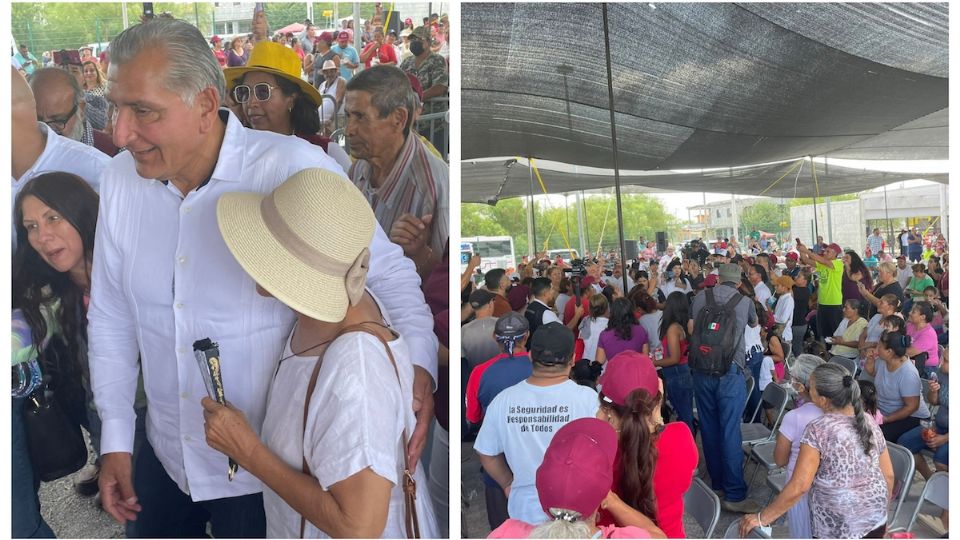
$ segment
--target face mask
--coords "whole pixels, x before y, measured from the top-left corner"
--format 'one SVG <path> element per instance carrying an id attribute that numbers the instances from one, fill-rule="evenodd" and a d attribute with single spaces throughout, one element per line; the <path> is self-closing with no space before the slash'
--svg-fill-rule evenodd
<path id="1" fill-rule="evenodd" d="M 424 46 L 421 40 L 415 40 L 410 43 L 410 51 L 416 56 L 421 55 L 424 51 Z"/>

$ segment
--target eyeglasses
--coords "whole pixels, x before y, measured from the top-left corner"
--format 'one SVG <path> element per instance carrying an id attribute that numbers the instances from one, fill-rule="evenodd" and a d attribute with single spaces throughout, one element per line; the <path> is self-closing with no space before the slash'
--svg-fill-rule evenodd
<path id="1" fill-rule="evenodd" d="M 67 116 L 61 118 L 57 118 L 45 120 L 41 120 L 52 129 L 60 135 L 66 126 L 77 112 L 79 106 L 79 102 L 73 105 L 73 107 Z"/>
<path id="2" fill-rule="evenodd" d="M 272 89 L 277 88 L 266 83 L 258 83 L 252 87 L 253 94 L 257 101 L 263 102 L 270 100 L 272 93 Z M 234 100 L 238 103 L 245 103 L 250 99 L 251 93 L 251 86 L 244 84 L 236 86 L 233 90 L 233 94 Z"/>

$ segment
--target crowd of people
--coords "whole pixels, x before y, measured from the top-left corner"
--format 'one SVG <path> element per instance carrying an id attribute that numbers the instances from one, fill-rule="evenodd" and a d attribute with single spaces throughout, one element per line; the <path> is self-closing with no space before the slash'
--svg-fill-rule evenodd
<path id="1" fill-rule="evenodd" d="M 859 254 L 820 239 L 811 247 L 798 239 L 781 247 L 771 241 L 742 251 L 736 240 L 698 241 L 657 252 L 655 243 L 642 242 L 637 258 L 622 261 L 615 252 L 574 261 L 539 254 L 512 269 L 498 268 L 478 275 L 479 256 L 472 259 L 461 277 L 461 363 L 464 374 L 465 438 L 472 440 L 481 465 L 491 537 L 527 536 L 557 520 L 584 522 L 579 532 L 616 537 L 616 527 L 638 527 L 644 536 L 683 538 L 683 495 L 702 455 L 708 481 L 727 511 L 743 514 L 740 533 L 767 526 L 786 514 L 792 538 L 882 537 L 886 531 L 889 501 L 894 489 L 888 442 L 909 448 L 923 477 L 948 468 L 948 255 L 945 244 L 935 244 L 922 262 L 907 266 L 908 254 L 868 264 L 874 253 Z M 558 514 L 548 499 L 555 496 L 540 491 L 553 446 L 552 438 L 585 418 L 596 418 L 615 427 L 619 444 L 610 463 L 609 492 L 598 507 Z M 767 505 L 753 499 L 743 473 L 745 459 L 740 424 L 761 422 L 774 430 L 776 464 L 787 470 L 787 486 Z M 790 396 L 787 414 L 779 416 L 762 399 L 765 387 L 780 384 Z M 948 513 L 920 518 L 941 535 L 948 528 Z"/>
<path id="2" fill-rule="evenodd" d="M 386 15 L 378 4 L 376 14 L 364 23 L 360 36 L 361 49 L 355 47 L 353 19 L 344 19 L 340 28 L 322 31 L 308 19 L 304 21 L 302 32 L 275 33 L 269 40 L 292 51 L 296 56 L 299 66 L 290 68 L 290 73 L 318 91 L 317 107 L 320 114 L 322 135 L 332 136 L 344 119 L 345 87 L 360 70 L 380 65 L 394 65 L 408 75 L 421 103 L 417 115 L 446 112 L 447 104 L 438 99 L 447 96 L 449 84 L 449 21 L 447 15 L 433 14 L 423 19 L 423 25 L 415 28 L 411 17 L 403 21 L 404 28 L 399 34 L 394 30 L 385 31 Z M 257 65 L 260 59 L 252 56 L 255 43 L 267 38 L 266 17 L 262 12 L 255 16 L 251 35 L 234 37 L 226 49 L 220 36 L 211 36 L 210 41 L 214 55 L 224 69 Z M 435 128 L 431 134 L 428 126 L 420 126 L 419 130 L 436 148 L 445 148 L 446 129 Z M 231 95 L 235 114 L 243 114 L 239 102 Z"/>
<path id="3" fill-rule="evenodd" d="M 359 69 L 342 88 L 349 154 L 321 132 L 319 91 L 305 79 L 296 50 L 267 39 L 265 16 L 254 19 L 255 39 L 242 66 L 223 66 L 200 31 L 185 21 L 160 16 L 129 27 L 111 41 L 108 54 L 93 71 L 70 63 L 42 68 L 13 60 L 12 83 L 13 330 L 13 537 L 54 537 L 39 509 L 38 484 L 70 474 L 88 462 L 86 444 L 71 445 L 83 425 L 97 454 L 75 485 L 82 496 L 97 494 L 100 506 L 135 537 L 251 537 L 406 536 L 414 525 L 425 538 L 446 536 L 449 451 L 447 397 L 449 193 L 448 166 L 413 128 L 423 103 L 414 80 L 393 64 Z M 206 338 L 218 346 L 217 368 L 202 372 L 193 351 Z M 214 371 L 222 380 L 222 394 L 204 378 Z M 415 501 L 405 498 L 415 483 Z"/>

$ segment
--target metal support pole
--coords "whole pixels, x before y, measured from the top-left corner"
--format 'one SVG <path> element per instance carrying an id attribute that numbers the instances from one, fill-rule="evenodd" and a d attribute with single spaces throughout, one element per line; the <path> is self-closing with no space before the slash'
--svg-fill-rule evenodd
<path id="1" fill-rule="evenodd" d="M 732 226 L 732 233 L 731 238 L 735 239 L 739 244 L 739 218 L 736 203 L 736 198 L 735 194 L 731 194 L 731 204 Z M 741 246 L 741 250 L 744 248 Z"/>
<path id="2" fill-rule="evenodd" d="M 121 2 L 121 6 L 123 23 L 123 28 L 125 29 L 129 28 L 129 20 L 126 2 Z"/>
<path id="3" fill-rule="evenodd" d="M 306 1 L 306 7 L 307 13 L 306 18 L 311 20 L 311 22 L 316 23 L 314 20 L 313 6 L 313 2 L 308 1 L 307 3 Z"/>
<path id="4" fill-rule="evenodd" d="M 568 241 L 571 236 L 570 224 L 569 207 L 568 193 L 564 193 L 564 209 L 566 225 L 566 233 L 567 233 L 566 237 Z M 570 247 L 569 245 L 565 247 Z"/>
<path id="5" fill-rule="evenodd" d="M 813 225 L 813 235 L 812 244 L 816 246 L 816 240 L 819 235 L 818 230 L 818 224 L 817 203 L 817 199 L 816 194 L 813 198 L 813 210 L 814 214 Z"/>
<path id="6" fill-rule="evenodd" d="M 892 255 L 895 253 L 894 247 L 894 240 L 892 224 L 889 216 L 887 194 L 887 187 L 885 184 L 883 187 L 884 209 L 885 217 L 887 225 L 888 233 L 888 249 Z"/>
<path id="7" fill-rule="evenodd" d="M 582 191 L 575 193 L 576 201 L 579 244 L 578 252 L 581 258 L 584 256 L 586 243 L 584 211 L 584 202 L 582 196 Z"/>
<path id="8" fill-rule="evenodd" d="M 940 230 L 946 240 L 948 237 L 948 222 L 949 218 L 947 206 L 948 204 L 948 186 L 945 184 L 940 184 Z"/>
<path id="9" fill-rule="evenodd" d="M 528 239 L 529 243 L 528 248 L 528 254 L 532 262 L 536 252 L 537 245 L 536 232 L 534 191 L 533 168 L 529 165 L 530 159 L 528 156 L 528 169 L 530 177 L 530 195 L 528 209 Z"/>
<path id="10" fill-rule="evenodd" d="M 834 238 L 833 234 L 832 223 L 831 197 L 827 196 L 826 199 L 827 223 L 827 242 L 834 242 Z"/>
<path id="11" fill-rule="evenodd" d="M 700 214 L 704 218 L 702 219 L 703 227 L 703 233 L 705 240 L 706 238 L 708 242 L 710 238 L 708 234 L 709 230 L 708 224 L 710 216 L 709 211 L 706 206 L 706 199 L 705 192 L 702 192 L 702 199 L 703 207 Z"/>
<path id="12" fill-rule="evenodd" d="M 353 5 L 354 33 L 354 47 L 359 52 L 362 48 L 362 26 L 360 16 L 360 3 L 356 1 Z M 362 70 L 364 64 L 361 62 L 358 68 Z"/>
<path id="13" fill-rule="evenodd" d="M 602 9 L 607 77 L 607 83 L 613 158 L 615 187 L 620 255 L 620 260 L 623 261 L 626 254 L 622 210 L 621 191 L 619 171 L 618 150 L 612 77 L 612 69 L 609 34 L 607 4 L 603 3 Z M 628 291 L 628 276 L 626 270 L 622 274 L 624 294 Z"/>

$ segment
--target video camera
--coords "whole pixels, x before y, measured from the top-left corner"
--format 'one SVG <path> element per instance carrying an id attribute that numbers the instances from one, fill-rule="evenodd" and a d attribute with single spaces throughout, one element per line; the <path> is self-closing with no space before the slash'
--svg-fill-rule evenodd
<path id="1" fill-rule="evenodd" d="M 568 275 L 574 290 L 574 299 L 576 303 L 575 305 L 580 306 L 581 290 L 581 281 L 586 275 L 586 271 L 583 259 L 573 259 L 570 263 L 570 267 L 563 269 L 564 273 Z"/>

